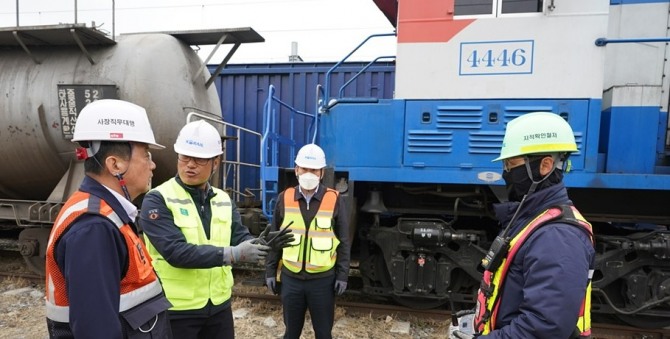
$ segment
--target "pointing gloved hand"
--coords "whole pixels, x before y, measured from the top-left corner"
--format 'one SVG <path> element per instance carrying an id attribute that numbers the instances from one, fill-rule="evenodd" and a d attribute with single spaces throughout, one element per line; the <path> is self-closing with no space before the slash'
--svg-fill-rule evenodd
<path id="1" fill-rule="evenodd" d="M 262 244 L 256 238 L 252 238 L 241 243 L 236 246 L 224 248 L 224 263 L 245 262 L 256 262 L 264 259 L 270 249 L 271 248 Z"/>
<path id="2" fill-rule="evenodd" d="M 339 296 L 343 294 L 345 291 L 347 287 L 347 283 L 346 281 L 342 281 L 338 280 L 335 282 L 334 289 L 335 293 Z"/>
<path id="3" fill-rule="evenodd" d="M 258 238 L 260 242 L 265 245 L 270 246 L 273 251 L 277 251 L 285 247 L 289 246 L 290 243 L 294 241 L 294 236 L 291 231 L 288 227 L 294 222 L 291 222 L 282 229 L 278 231 L 269 231 L 271 227 L 267 226 L 259 236 Z"/>
<path id="4" fill-rule="evenodd" d="M 277 295 L 278 293 L 276 279 L 277 278 L 271 277 L 267 278 L 266 279 L 266 285 L 268 288 L 268 289 L 272 294 Z"/>

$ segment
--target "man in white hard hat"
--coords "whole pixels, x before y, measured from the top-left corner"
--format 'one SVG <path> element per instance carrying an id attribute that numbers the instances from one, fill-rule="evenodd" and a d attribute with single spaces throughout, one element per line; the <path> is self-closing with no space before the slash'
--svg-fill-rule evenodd
<path id="1" fill-rule="evenodd" d="M 264 258 L 270 248 L 252 236 L 242 223 L 240 215 L 234 203 L 226 192 L 210 185 L 209 180 L 218 168 L 223 151 L 221 138 L 215 127 L 201 119 L 187 124 L 181 130 L 174 145 L 174 151 L 178 154 L 177 175 L 148 193 L 143 200 L 141 216 L 141 225 L 145 234 L 149 251 L 168 298 L 173 305 L 169 312 L 172 331 L 176 338 L 185 339 L 196 338 L 209 339 L 234 337 L 234 330 L 231 303 L 233 280 L 231 264 L 238 262 L 257 262 Z M 280 246 L 291 238 L 282 234 L 273 242 L 273 246 Z"/>
<path id="2" fill-rule="evenodd" d="M 342 295 L 347 287 L 350 259 L 350 245 L 347 212 L 338 192 L 320 183 L 326 167 L 326 159 L 323 150 L 315 144 L 307 144 L 300 149 L 295 160 L 295 172 L 299 185 L 287 189 L 279 195 L 272 219 L 271 230 L 275 231 L 286 228 L 291 229 L 295 237 L 288 246 L 279 251 L 271 251 L 266 260 L 266 284 L 271 293 L 281 294 L 284 322 L 286 329 L 284 338 L 296 339 L 300 337 L 304 324 L 306 311 L 309 310 L 316 339 L 331 339 L 334 316 L 334 303 L 335 295 Z M 281 288 L 276 277 L 279 264 L 282 266 L 280 274 Z"/>
<path id="3" fill-rule="evenodd" d="M 85 177 L 78 191 L 71 196 L 62 208 L 51 231 L 46 254 L 46 310 L 49 338 L 135 338 L 139 335 L 155 338 L 171 338 L 171 333 L 166 310 L 171 306 L 164 294 L 146 249 L 137 232 L 134 222 L 138 209 L 132 204 L 133 200 L 150 189 L 152 173 L 155 166 L 148 148 L 165 148 L 156 143 L 145 109 L 127 101 L 105 99 L 92 102 L 84 107 L 78 117 L 72 141 L 77 142 L 83 147 L 76 151 L 79 158 L 84 159 Z"/>
<path id="4" fill-rule="evenodd" d="M 504 229 L 496 239 L 482 262 L 484 273 L 474 313 L 459 321 L 459 328 L 451 334 L 451 338 L 575 338 L 590 338 L 591 332 L 590 314 L 591 282 L 595 260 L 592 227 L 572 204 L 562 179 L 568 156 L 577 149 L 573 131 L 569 124 L 559 115 L 547 112 L 526 113 L 512 120 L 507 125 L 500 156 L 493 161 L 503 161 L 503 177 L 509 192 L 509 201 L 494 206 L 497 217 Z"/>

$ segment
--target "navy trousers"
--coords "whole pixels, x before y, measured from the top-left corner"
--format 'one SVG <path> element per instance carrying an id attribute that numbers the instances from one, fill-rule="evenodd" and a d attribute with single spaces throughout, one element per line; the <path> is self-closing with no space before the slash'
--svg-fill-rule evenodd
<path id="1" fill-rule="evenodd" d="M 333 290 L 334 286 L 335 276 L 334 275 L 322 278 L 307 280 L 295 279 L 282 273 L 281 280 L 282 284 L 281 291 L 281 299 L 283 307 L 283 314 L 286 331 L 284 335 L 284 339 L 298 339 L 303 329 L 306 311 L 309 310 L 316 339 L 331 339 L 334 319 L 334 303 L 335 295 Z"/>
<path id="2" fill-rule="evenodd" d="M 173 336 L 176 339 L 230 339 L 234 338 L 234 326 L 232 312 L 232 306 L 209 317 L 200 317 L 186 318 L 170 319 Z"/>

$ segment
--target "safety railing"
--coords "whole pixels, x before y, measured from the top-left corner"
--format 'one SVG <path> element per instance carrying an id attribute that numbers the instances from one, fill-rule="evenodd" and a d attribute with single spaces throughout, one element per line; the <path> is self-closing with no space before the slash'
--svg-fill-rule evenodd
<path id="1" fill-rule="evenodd" d="M 330 86 L 332 73 L 344 63 L 359 49 L 369 41 L 374 38 L 383 37 L 396 36 L 396 32 L 390 33 L 374 34 L 369 36 L 365 39 L 355 48 L 340 61 L 330 68 L 326 73 L 324 81 L 325 81 L 325 85 L 321 88 L 317 89 L 317 103 L 319 106 L 319 112 L 324 113 L 338 101 L 331 101 L 330 94 L 331 90 Z M 395 59 L 395 56 L 381 56 L 376 58 L 365 66 L 350 79 L 339 88 L 338 93 L 338 99 L 344 97 L 344 89 L 376 62 L 383 59 Z"/>
<path id="2" fill-rule="evenodd" d="M 242 192 L 241 181 L 241 172 L 242 168 L 260 168 L 261 164 L 242 162 L 241 159 L 242 152 L 241 147 L 242 133 L 247 133 L 258 138 L 260 143 L 261 133 L 232 124 L 211 116 L 194 112 L 187 113 L 187 123 L 192 121 L 196 118 L 206 120 L 222 127 L 222 137 L 224 141 L 235 141 L 235 159 L 226 159 L 226 151 L 229 147 L 224 142 L 224 156 L 221 161 L 222 189 L 230 191 L 233 195 L 232 200 L 238 202 L 253 199 L 255 195 L 252 191 L 260 191 L 260 188 L 246 188 Z M 233 128 L 234 135 L 227 135 L 227 128 Z M 232 187 L 228 187 L 229 178 L 232 183 Z"/>
<path id="3" fill-rule="evenodd" d="M 262 211 L 267 218 L 271 220 L 276 197 L 279 193 L 279 173 L 282 168 L 293 168 L 292 162 L 295 157 L 296 148 L 303 145 L 296 142 L 296 116 L 303 116 L 312 120 L 307 134 L 300 139 L 306 139 L 303 144 L 315 142 L 318 130 L 318 117 L 316 111 L 312 114 L 298 110 L 275 96 L 275 87 L 270 84 L 263 112 L 263 131 L 261 139 L 261 171 L 261 189 Z M 288 154 L 283 158 L 288 160 L 281 164 L 280 149 L 282 145 L 288 146 Z M 287 122 L 288 128 L 287 135 L 282 135 L 279 129 L 280 122 Z M 288 118 L 280 120 L 279 115 L 282 107 L 289 112 Z"/>

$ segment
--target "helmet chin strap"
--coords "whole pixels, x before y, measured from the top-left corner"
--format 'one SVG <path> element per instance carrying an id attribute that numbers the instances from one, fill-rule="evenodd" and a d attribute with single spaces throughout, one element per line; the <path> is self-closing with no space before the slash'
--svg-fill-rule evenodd
<path id="1" fill-rule="evenodd" d="M 526 196 L 531 194 L 534 193 L 538 185 L 547 179 L 553 173 L 556 168 L 557 160 L 555 155 L 551 155 L 553 160 L 553 166 L 550 172 L 543 176 L 541 180 L 537 181 L 534 180 L 530 166 L 530 160 L 528 156 L 524 156 L 524 157 L 527 174 L 530 179 L 532 183 L 530 187 L 528 192 L 525 194 Z"/>
<path id="2" fill-rule="evenodd" d="M 118 173 L 111 174 L 115 177 L 116 177 L 124 194 L 124 195 L 128 201 L 132 202 L 132 199 L 129 193 L 125 180 L 123 176 L 126 172 L 127 173 L 128 169 L 122 173 Z M 131 143 L 127 143 L 130 149 L 130 158 L 132 161 L 133 152 L 133 148 Z M 130 166 L 131 162 L 130 160 L 127 165 Z"/>
<path id="3" fill-rule="evenodd" d="M 97 162 L 100 168 L 105 168 L 101 163 L 97 157 L 95 156 L 100 147 L 100 142 L 93 142 L 93 146 L 85 148 L 88 158 L 92 158 L 96 162 Z M 110 173 L 118 180 L 123 193 L 127 200 L 132 202 L 125 180 L 123 176 L 127 171 L 126 172 L 120 173 Z M 129 144 L 131 152 L 131 158 L 132 156 L 132 145 Z"/>
<path id="4" fill-rule="evenodd" d="M 126 185 L 125 180 L 122 175 L 126 173 L 125 172 L 123 173 L 119 173 L 113 174 L 118 180 L 125 197 L 126 197 L 127 200 L 132 202 L 129 192 Z"/>

